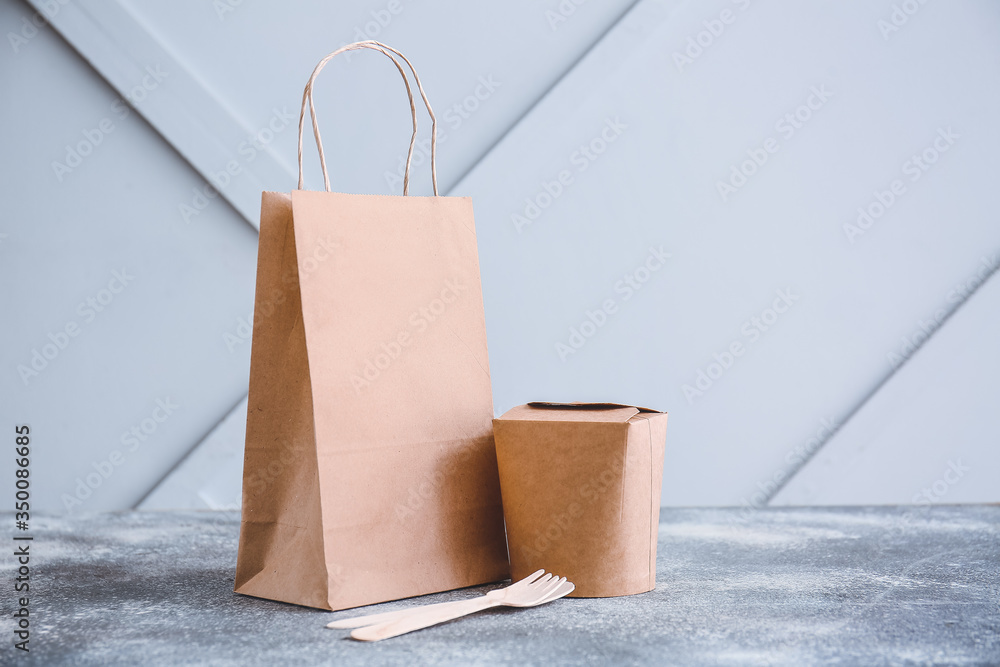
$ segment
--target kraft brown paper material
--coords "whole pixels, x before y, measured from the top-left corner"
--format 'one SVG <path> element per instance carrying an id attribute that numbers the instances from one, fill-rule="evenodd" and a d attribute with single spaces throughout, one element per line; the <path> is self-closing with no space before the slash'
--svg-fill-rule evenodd
<path id="1" fill-rule="evenodd" d="M 609 597 L 641 593 L 655 589 L 656 551 L 667 413 L 616 404 L 568 404 L 536 403 L 516 407 L 493 421 L 513 581 L 521 579 L 541 567 L 576 584 L 572 597 Z"/>
<path id="2" fill-rule="evenodd" d="M 492 406 L 482 299 L 471 202 L 468 198 L 367 196 L 295 190 L 292 194 L 263 193 L 245 464 L 243 514 L 235 591 L 325 609 L 341 609 L 505 579 L 508 569 L 496 459 L 491 430 Z M 314 258 L 315 266 L 296 258 Z"/>
<path id="3" fill-rule="evenodd" d="M 507 579 L 509 570 L 492 423 L 492 402 L 483 305 L 472 204 L 470 198 L 355 195 L 297 190 L 290 194 L 263 192 L 251 360 L 242 516 L 235 589 L 239 593 L 330 610 L 336 610 Z"/>

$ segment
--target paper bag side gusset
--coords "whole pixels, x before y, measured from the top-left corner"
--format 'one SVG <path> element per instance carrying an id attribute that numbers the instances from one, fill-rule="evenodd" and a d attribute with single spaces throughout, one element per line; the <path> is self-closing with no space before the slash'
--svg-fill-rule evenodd
<path id="1" fill-rule="evenodd" d="M 235 588 L 238 593 L 320 608 L 329 608 L 319 497 L 319 481 L 312 416 L 312 397 L 303 326 L 291 202 L 288 194 L 263 192 L 251 357 L 251 383 L 248 401 L 247 434 L 244 467 L 242 516 Z"/>

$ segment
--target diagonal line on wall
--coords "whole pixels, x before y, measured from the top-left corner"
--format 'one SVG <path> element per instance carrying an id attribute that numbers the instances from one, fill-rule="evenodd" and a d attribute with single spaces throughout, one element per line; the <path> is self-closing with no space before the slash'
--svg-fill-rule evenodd
<path id="1" fill-rule="evenodd" d="M 152 485 L 142 496 L 133 503 L 132 509 L 140 509 L 143 504 L 162 485 L 212 436 L 220 426 L 229 420 L 231 415 L 240 409 L 242 405 L 247 399 L 247 395 L 243 395 L 212 426 L 189 450 L 163 473 L 157 482 Z"/>
<path id="2" fill-rule="evenodd" d="M 207 181 L 211 182 L 211 173 L 223 170 L 233 159 L 242 165 L 242 173 L 218 191 L 254 228 L 258 228 L 260 194 L 266 184 L 295 181 L 295 177 L 266 146 L 252 163 L 243 164 L 236 148 L 254 131 L 199 79 L 117 0 L 74 0 L 65 4 L 60 3 L 58 13 L 44 12 L 44 0 L 26 0 L 38 11 L 49 18 L 50 23 L 65 39 L 124 99 L 149 73 L 148 67 L 160 71 L 163 81 L 135 110 Z"/>
<path id="3" fill-rule="evenodd" d="M 817 447 L 787 474 L 774 490 L 767 494 L 762 504 L 766 506 L 799 473 L 806 467 L 809 463 L 860 410 L 890 382 L 903 367 L 915 358 L 918 352 L 940 331 L 945 327 L 950 319 L 977 293 L 992 279 L 1000 279 L 994 277 L 1000 270 L 1000 264 L 996 265 L 971 292 L 967 294 L 946 313 L 937 326 L 915 349 L 907 358 L 887 375 L 867 394 L 855 405 L 819 447 Z"/>
<path id="4" fill-rule="evenodd" d="M 268 145 L 252 163 L 243 164 L 235 148 L 254 130 L 193 73 L 118 0 L 72 0 L 49 18 L 51 24 L 81 56 L 124 98 L 147 74 L 147 67 L 158 67 L 167 74 L 165 84 L 135 110 L 207 181 L 211 182 L 212 173 L 222 171 L 231 160 L 241 163 L 244 172 L 218 191 L 254 229 L 258 228 L 260 192 L 280 182 L 294 183 L 297 176 L 282 164 Z M 635 0 L 616 17 L 537 99 L 530 103 L 455 181 L 459 182 L 479 164 L 537 105 L 556 86 L 605 38 L 640 1 Z M 40 13 L 45 0 L 26 0 Z"/>
<path id="5" fill-rule="evenodd" d="M 541 101 L 567 77 L 577 66 L 583 60 L 592 52 L 597 45 L 601 43 L 608 34 L 613 31 L 636 6 L 642 0 L 635 0 L 620 13 L 594 40 L 552 83 L 547 89 L 525 108 L 495 140 L 485 148 L 481 155 L 462 173 L 455 179 L 454 184 L 461 183 L 493 150 L 499 144 L 520 124 L 522 120 L 531 114 Z M 455 189 L 453 185 L 445 194 L 449 194 Z"/>

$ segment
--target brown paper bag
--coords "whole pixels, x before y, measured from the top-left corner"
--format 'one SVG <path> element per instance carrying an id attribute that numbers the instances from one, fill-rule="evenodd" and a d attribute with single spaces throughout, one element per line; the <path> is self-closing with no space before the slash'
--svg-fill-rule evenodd
<path id="1" fill-rule="evenodd" d="M 242 515 L 235 591 L 249 595 L 334 610 L 502 580 L 509 572 L 492 427 L 492 404 L 484 316 L 472 205 L 470 199 L 437 196 L 434 141 L 431 160 L 435 197 L 408 197 L 409 155 L 404 180 L 404 197 L 331 193 L 311 93 L 315 77 L 330 58 L 349 49 L 369 48 L 390 56 L 406 82 L 416 138 L 416 112 L 407 76 L 394 54 L 412 67 L 398 51 L 372 41 L 342 47 L 319 62 L 305 89 L 299 127 L 299 189 L 290 194 L 263 192 L 251 361 Z M 302 191 L 302 130 L 308 102 L 327 192 Z"/>
<path id="2" fill-rule="evenodd" d="M 656 552 L 667 413 L 617 404 L 569 404 L 533 403 L 517 407 L 494 420 L 495 436 L 513 579 L 517 580 L 542 567 L 575 583 L 574 597 L 610 597 L 646 592 L 655 588 Z"/>

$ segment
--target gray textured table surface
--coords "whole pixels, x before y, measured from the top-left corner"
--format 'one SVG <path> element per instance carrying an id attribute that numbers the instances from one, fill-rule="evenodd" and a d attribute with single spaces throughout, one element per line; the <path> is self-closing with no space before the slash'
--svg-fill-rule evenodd
<path id="1" fill-rule="evenodd" d="M 15 651 L 11 618 L 14 558 L 3 558 L 4 601 L 0 663 L 49 665 L 246 664 L 431 665 L 542 664 L 883 665 L 918 664 L 1000 665 L 1000 506 L 941 507 L 925 508 L 782 509 L 756 511 L 743 518 L 737 510 L 713 509 L 664 510 L 660 527 L 657 590 L 644 595 L 610 599 L 567 599 L 530 610 L 495 610 L 374 645 L 347 640 L 347 632 L 324 629 L 325 622 L 351 612 L 328 613 L 233 594 L 232 590 L 238 525 L 234 516 L 214 513 L 122 513 L 79 518 L 32 518 L 31 653 Z M 486 588 L 464 590 L 370 608 L 382 610 L 471 596 Z"/>

